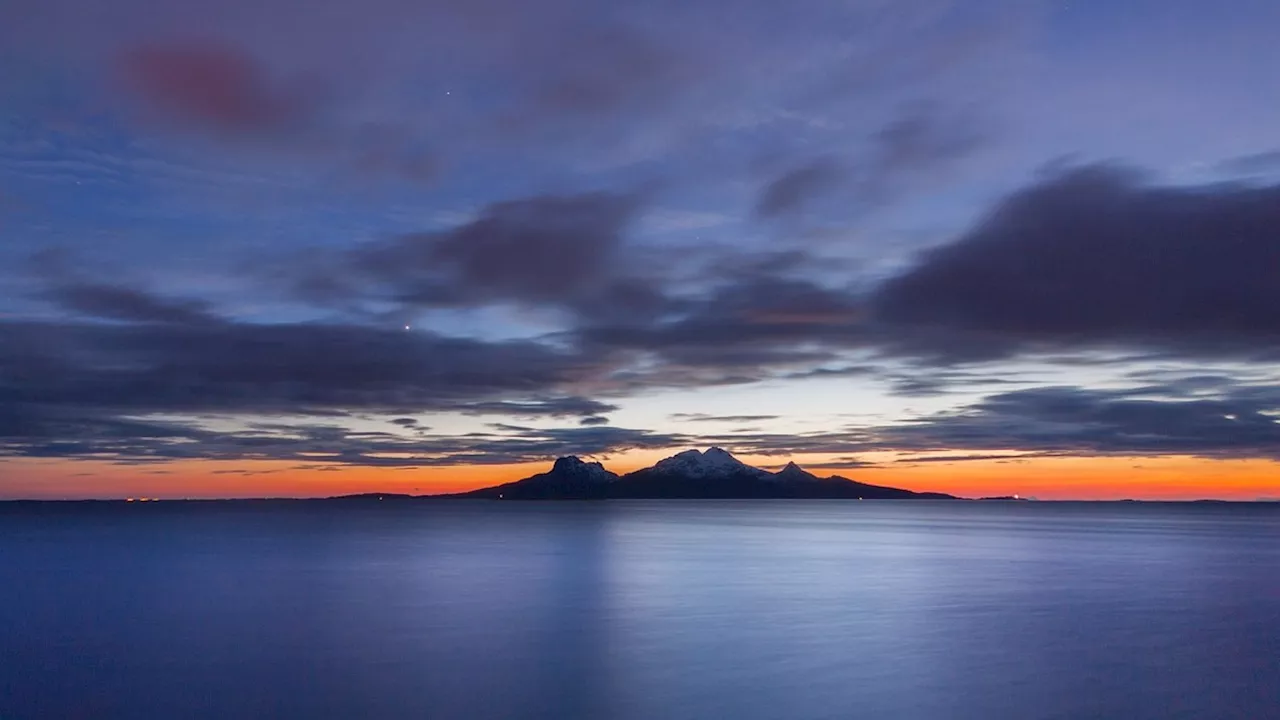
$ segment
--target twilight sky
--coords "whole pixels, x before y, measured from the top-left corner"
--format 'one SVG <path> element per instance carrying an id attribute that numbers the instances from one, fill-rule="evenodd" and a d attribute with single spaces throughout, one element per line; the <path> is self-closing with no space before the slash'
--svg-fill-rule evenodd
<path id="1" fill-rule="evenodd" d="M 797 462 L 869 482 L 970 495 L 1019 493 L 1049 498 L 1280 497 L 1280 4 L 1272 0 L 979 0 L 640 0 L 626 4 L 589 0 L 8 0 L 0 6 L 0 497 L 320 495 L 367 490 L 437 492 L 517 479 L 561 454 L 592 456 L 623 472 L 690 446 L 720 445 L 761 466 Z"/>

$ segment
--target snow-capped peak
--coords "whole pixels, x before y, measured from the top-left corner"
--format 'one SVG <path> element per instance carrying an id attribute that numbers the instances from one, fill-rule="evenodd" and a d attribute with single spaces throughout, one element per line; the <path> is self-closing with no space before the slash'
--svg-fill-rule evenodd
<path id="1" fill-rule="evenodd" d="M 619 477 L 614 473 L 605 469 L 600 462 L 586 462 L 575 456 L 565 456 L 557 459 L 551 472 L 555 474 L 580 479 L 605 482 L 615 480 Z"/>
<path id="2" fill-rule="evenodd" d="M 726 451 L 718 447 L 713 447 L 704 452 L 695 449 L 682 452 L 659 462 L 654 466 L 654 470 L 671 473 L 677 473 L 693 477 L 703 477 L 711 475 L 744 473 L 755 474 L 768 474 L 743 463 Z"/>
<path id="3" fill-rule="evenodd" d="M 722 464 L 739 466 L 744 464 L 737 460 L 733 455 L 721 448 L 717 447 L 711 447 L 703 453 L 702 458 L 707 462 L 718 464 Z"/>

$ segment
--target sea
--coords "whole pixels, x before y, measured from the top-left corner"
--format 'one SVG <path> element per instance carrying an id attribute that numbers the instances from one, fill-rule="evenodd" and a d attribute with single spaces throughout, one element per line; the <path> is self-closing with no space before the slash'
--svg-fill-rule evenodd
<path id="1" fill-rule="evenodd" d="M 879 501 L 666 501 L 542 502 L 369 500 L 288 502 L 0 503 L 0 718 L 121 719 L 269 718 L 306 720 L 378 718 L 600 720 L 1011 719 L 1280 719 L 1280 504 Z"/>

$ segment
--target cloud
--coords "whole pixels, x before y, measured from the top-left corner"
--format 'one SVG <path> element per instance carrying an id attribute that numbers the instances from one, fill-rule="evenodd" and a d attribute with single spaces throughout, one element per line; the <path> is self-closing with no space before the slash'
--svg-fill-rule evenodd
<path id="1" fill-rule="evenodd" d="M 1215 167 L 1221 173 L 1234 176 L 1252 176 L 1263 175 L 1280 172 L 1280 149 L 1228 158 L 1220 163 Z"/>
<path id="2" fill-rule="evenodd" d="M 64 310 L 77 315 L 104 319 L 148 323 L 210 323 L 219 321 L 208 303 L 196 300 L 163 298 L 139 289 L 118 285 L 99 284 L 91 282 L 69 282 L 55 285 L 43 295 Z"/>
<path id="3" fill-rule="evenodd" d="M 495 343 L 343 325 L 256 326 L 224 321 L 210 324 L 60 324 L 4 322 L 0 329 L 11 342 L 0 348 L 0 454 L 31 457 L 99 458 L 138 463 L 186 458 L 257 459 L 405 467 L 458 464 L 524 462 L 570 453 L 597 454 L 631 449 L 716 444 L 759 455 L 966 452 L 973 455 L 1013 452 L 1062 455 L 1191 455 L 1220 458 L 1280 458 L 1280 394 L 1273 384 L 1202 373 L 1135 378 L 1143 383 L 1120 391 L 1050 386 L 997 393 L 953 410 L 896 423 L 849 426 L 815 433 L 664 433 L 610 427 L 602 414 L 617 407 L 573 394 L 576 388 L 606 384 L 627 369 L 592 361 L 592 356 L 527 341 Z M 496 422 L 485 432 L 440 436 L 422 427 L 406 413 L 442 412 L 537 418 L 578 417 L 578 426 L 558 430 Z M 383 415 L 404 430 L 381 431 L 306 422 L 263 422 L 265 416 L 296 417 L 307 414 L 343 421 L 348 414 Z M 694 423 L 764 421 L 775 415 L 723 416 L 685 412 L 672 418 Z M 733 367 L 722 355 L 706 370 L 723 382 Z M 634 387 L 652 387 L 672 380 L 660 371 Z M 232 420 L 242 427 L 230 431 L 210 418 Z"/>
<path id="4" fill-rule="evenodd" d="M 250 460 L 257 459 L 405 467 L 458 464 L 523 462 L 571 452 L 596 453 L 663 445 L 670 437 L 641 431 L 595 426 L 617 406 L 571 394 L 574 387 L 603 371 L 577 355 L 529 341 L 491 343 L 349 325 L 254 325 L 229 321 L 190 324 L 146 321 L 128 324 L 5 322 L 0 327 L 7 342 L 0 347 L 0 456 L 83 458 L 139 463 L 189 458 Z M 557 430 L 499 426 L 500 432 L 452 436 L 434 434 L 405 412 L 585 419 L 582 427 Z M 404 431 L 389 432 L 343 427 L 349 415 L 383 415 Z M 264 422 L 267 417 L 294 418 L 304 416 L 335 418 L 335 426 L 310 421 Z"/>
<path id="5" fill-rule="evenodd" d="M 953 80 L 943 76 L 994 52 L 1004 56 L 1008 39 L 1019 35 L 1023 3 L 1002 3 L 996 12 L 955 13 L 952 1 L 907 8 L 872 2 L 805 1 L 798 10 L 760 3 L 735 8 L 732 23 L 715 3 L 639 2 L 622 11 L 573 0 L 548 0 L 532 5 L 514 0 L 330 1 L 318 10 L 292 0 L 225 0 L 221 2 L 117 0 L 108 19 L 93 0 L 52 0 L 30 6 L 0 29 L 0 44 L 14 48 L 15 69 L 68 79 L 86 96 L 115 80 L 127 89 L 126 101 L 181 128 L 219 138 L 268 137 L 272 142 L 233 149 L 252 165 L 286 165 L 311 179 L 348 181 L 366 173 L 437 181 L 453 168 L 468 176 L 465 193 L 486 192 L 501 178 L 520 178 L 553 166 L 608 168 L 658 161 L 667 177 L 690 170 L 702 178 L 709 165 L 740 167 L 741 144 L 727 130 L 766 131 L 750 142 L 761 147 L 776 133 L 792 134 L 809 147 L 841 146 L 846 128 L 864 132 L 900 94 L 942 95 Z M 389 140 L 367 139 L 363 126 L 387 128 Z M 977 43 L 971 37 L 974 24 L 987 28 Z M 211 165 L 228 159 L 215 146 Z M 854 72 L 857 82 L 836 81 Z"/>
<path id="6" fill-rule="evenodd" d="M 875 432 L 876 441 L 885 447 L 901 450 L 1010 450 L 1077 455 L 1193 455 L 1209 457 L 1246 457 L 1280 459 L 1280 422 L 1272 415 L 1280 409 L 1280 396 L 1268 387 L 1268 397 L 1252 397 L 1254 388 L 1238 388 L 1215 398 L 1172 400 L 1143 397 L 1149 391 L 1095 390 L 1076 387 L 1042 387 L 993 395 L 962 409 Z"/>
<path id="7" fill-rule="evenodd" d="M 314 93 L 303 87 L 278 83 L 246 52 L 226 44 L 175 43 L 138 46 L 124 53 L 120 62 L 127 84 L 148 107 L 168 119 L 190 124 L 200 130 L 230 134 L 274 133 L 296 125 L 306 119 L 315 107 Z"/>
<path id="8" fill-rule="evenodd" d="M 530 79 L 532 108 L 562 120 L 567 116 L 581 115 L 592 116 L 629 108 L 653 110 L 636 106 L 642 102 L 651 103 L 663 100 L 688 84 L 699 71 L 681 63 L 675 51 L 658 43 L 656 38 L 629 27 L 618 25 L 594 28 L 562 38 L 536 68 L 538 73 Z"/>
<path id="9" fill-rule="evenodd" d="M 830 347 L 853 346 L 860 341 L 863 313 L 854 295 L 843 290 L 826 288 L 809 281 L 778 276 L 758 275 L 723 284 L 706 295 L 682 303 L 672 319 L 654 323 L 623 325 L 584 325 L 577 333 L 584 346 L 648 351 L 672 364 L 695 367 L 764 368 L 773 366 L 814 365 L 834 359 Z"/>
<path id="10" fill-rule="evenodd" d="M 777 217 L 800 209 L 809 199 L 832 190 L 836 187 L 844 176 L 844 172 L 836 161 L 828 156 L 814 160 L 785 172 L 767 184 L 761 192 L 755 207 L 756 216 L 767 218 Z"/>
<path id="11" fill-rule="evenodd" d="M 385 276 L 394 276 L 407 265 L 420 272 L 434 266 L 445 267 L 461 290 L 501 298 L 555 301 L 590 290 L 615 258 L 622 240 L 622 231 L 638 206 L 634 197 L 598 194 L 567 197 L 543 197 L 499 203 L 486 210 L 478 220 L 443 235 L 413 236 L 401 239 L 399 246 L 382 257 L 376 252 L 367 256 L 366 266 Z"/>
<path id="12" fill-rule="evenodd" d="M 929 177 L 972 153 L 983 145 L 985 137 L 970 121 L 944 114 L 940 108 L 925 103 L 907 108 L 873 135 L 872 149 L 865 158 L 854 197 L 863 204 L 878 203 L 903 190 L 905 185 Z"/>
<path id="13" fill-rule="evenodd" d="M 1011 385 L 1030 384 L 1028 380 L 1018 378 L 1019 372 L 1001 368 L 987 368 L 986 372 L 966 371 L 947 368 L 928 368 L 912 367 L 909 372 L 882 370 L 879 374 L 890 382 L 890 392 L 897 397 L 935 397 L 949 394 L 957 391 L 973 393 L 978 390 Z"/>
<path id="14" fill-rule="evenodd" d="M 8 341 L 0 349 L 0 403 L 56 409 L 92 410 L 127 415 L 166 413 L 292 414 L 316 412 L 363 411 L 396 414 L 425 411 L 557 416 L 592 415 L 612 409 L 611 405 L 574 397 L 571 389 L 605 371 L 576 354 L 531 341 L 489 342 L 440 336 L 424 331 L 411 332 L 341 324 L 261 324 L 233 323 L 116 325 L 30 322 L 3 322 L 0 331 Z"/>
<path id="15" fill-rule="evenodd" d="M 276 162 L 290 158 L 308 162 L 320 159 L 330 163 L 345 181 L 384 177 L 420 182 L 435 181 L 442 167 L 441 159 L 425 140 L 421 127 L 398 119 L 351 117 L 332 98 L 336 73 L 311 72 L 287 77 L 272 72 L 259 56 L 237 45 L 194 41 L 167 40 L 126 49 L 118 54 L 117 64 L 130 98 L 155 119 L 180 129 L 224 140 L 269 139 L 271 144 L 258 143 L 251 148 L 274 153 Z M 313 58 L 315 68 L 325 64 Z"/>
<path id="16" fill-rule="evenodd" d="M 345 147 L 350 157 L 350 173 L 358 176 L 390 176 L 418 182 L 428 182 L 436 179 L 441 171 L 441 159 L 428 146 L 407 127 L 395 124 L 366 122 L 349 129 L 334 129 L 330 131 L 331 138 L 327 142 L 341 150 Z"/>
<path id="17" fill-rule="evenodd" d="M 880 286 L 873 299 L 877 321 L 898 336 L 892 341 L 905 351 L 954 357 L 1007 355 L 1023 351 L 1123 347 L 1163 348 L 1189 356 L 1234 354 L 1245 357 L 1272 357 L 1280 347 L 1280 286 L 1273 270 L 1280 266 L 1280 186 L 1254 188 L 1237 186 L 1167 187 L 1150 184 L 1136 172 L 1110 165 L 1074 168 L 1013 194 L 961 239 L 926 253 L 916 266 Z"/>
<path id="18" fill-rule="evenodd" d="M 797 376 L 825 367 L 832 373 L 849 364 L 846 353 L 875 347 L 861 293 L 849 288 L 826 286 L 806 276 L 822 261 L 803 253 L 797 258 L 770 253 L 741 252 L 712 257 L 705 265 L 699 265 L 698 284 L 670 282 L 652 287 L 662 313 L 605 316 L 579 315 L 575 325 L 555 337 L 591 357 L 608 358 L 620 368 L 609 377 L 616 388 L 629 392 L 656 387 L 710 386 L 752 383 L 771 378 Z"/>
<path id="19" fill-rule="evenodd" d="M 646 312 L 663 300 L 647 283 L 626 276 L 623 259 L 626 249 L 626 229 L 641 207 L 642 197 L 634 194 L 587 193 L 578 195 L 540 196 L 494 203 L 483 210 L 475 219 L 441 232 L 417 233 L 373 243 L 311 263 L 293 285 L 304 299 L 339 304 L 392 304 L 405 309 L 474 306 L 503 302 L 596 314 Z"/>
<path id="20" fill-rule="evenodd" d="M 856 366 L 828 367 L 820 367 L 812 369 L 787 373 L 781 376 L 788 379 L 835 378 L 853 378 L 873 376 L 879 374 L 882 370 L 876 366 L 855 365 Z"/>
<path id="21" fill-rule="evenodd" d="M 806 464 L 805 469 L 811 472 L 815 472 L 819 470 L 833 471 L 850 470 L 875 469 L 879 466 L 874 463 L 854 458 L 846 458 L 848 457 L 825 462 Z"/>
<path id="22" fill-rule="evenodd" d="M 684 436 L 615 427 L 536 428 L 493 424 L 499 432 L 458 435 L 416 434 L 410 437 L 384 432 L 361 432 L 335 425 L 256 423 L 237 430 L 211 430 L 190 422 L 125 420 L 81 413 L 50 417 L 28 407 L 6 407 L 0 411 L 0 457 L 91 459 L 127 464 L 157 463 L 192 458 L 237 461 L 268 460 L 308 463 L 306 467 L 351 465 L 377 467 L 430 467 L 464 465 L 495 465 L 542 461 L 567 454 L 600 455 L 634 449 L 657 449 L 684 443 Z"/>
<path id="23" fill-rule="evenodd" d="M 669 416 L 673 419 L 689 422 L 758 422 L 779 419 L 778 415 L 711 415 L 699 413 L 676 413 Z"/>
<path id="24" fill-rule="evenodd" d="M 583 416 L 584 420 L 596 419 L 598 414 L 615 411 L 619 408 L 615 405 L 580 397 L 539 398 L 529 401 L 497 401 L 475 402 L 456 405 L 448 408 L 466 414 L 489 415 L 501 415 L 521 417 L 562 417 Z"/>
<path id="25" fill-rule="evenodd" d="M 817 200 L 828 197 L 857 212 L 864 212 L 894 199 L 919 182 L 935 180 L 937 174 L 981 147 L 984 137 L 970 121 L 945 115 L 940 108 L 924 103 L 907 108 L 871 135 L 863 150 L 847 157 L 823 156 L 787 170 L 765 185 L 756 201 L 755 214 L 762 218 L 773 218 L 798 212 Z"/>
<path id="26" fill-rule="evenodd" d="M 1148 386 L 1115 390 L 1089 389 L 1071 386 L 1038 387 L 993 394 L 958 408 L 893 423 L 851 425 L 837 430 L 798 434 L 745 432 L 698 436 L 698 443 L 731 446 L 744 453 L 768 455 L 830 454 L 847 455 L 875 452 L 893 452 L 910 454 L 966 452 L 964 457 L 904 458 L 902 462 L 938 462 L 1000 455 L 1001 459 L 1017 459 L 1011 455 L 1114 456 L 1184 455 L 1211 458 L 1247 458 L 1280 459 L 1280 394 L 1273 385 L 1235 384 L 1210 396 L 1186 397 L 1178 386 Z"/>
<path id="27" fill-rule="evenodd" d="M 908 464 L 915 464 L 922 463 L 926 464 L 983 461 L 1012 461 L 1023 460 L 1030 457 L 1043 457 L 1053 453 L 1019 453 L 1017 454 L 977 454 L 920 456 L 898 459 L 895 463 Z"/>

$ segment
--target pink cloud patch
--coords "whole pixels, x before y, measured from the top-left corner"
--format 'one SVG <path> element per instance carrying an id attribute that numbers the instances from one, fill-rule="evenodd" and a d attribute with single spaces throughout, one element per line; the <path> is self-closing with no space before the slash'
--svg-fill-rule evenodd
<path id="1" fill-rule="evenodd" d="M 249 133 L 270 131 L 298 122 L 312 106 L 308 93 L 274 83 L 261 66 L 249 56 L 233 48 L 215 45 L 167 45 L 138 48 L 126 54 L 122 60 L 123 70 L 130 86 L 150 108 L 173 120 L 196 124 L 205 129 L 221 132 Z"/>

